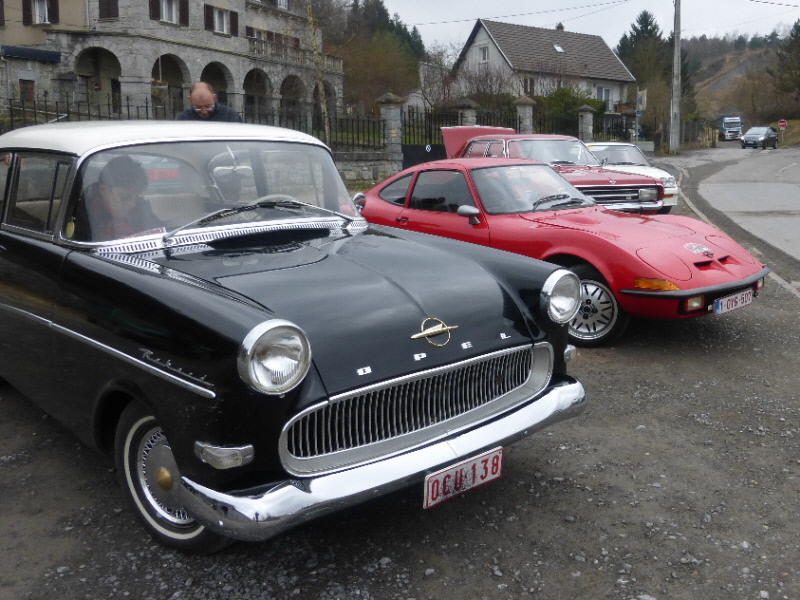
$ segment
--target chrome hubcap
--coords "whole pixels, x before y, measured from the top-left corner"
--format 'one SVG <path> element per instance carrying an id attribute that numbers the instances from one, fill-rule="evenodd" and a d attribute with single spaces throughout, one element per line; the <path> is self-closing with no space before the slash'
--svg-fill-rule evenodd
<path id="1" fill-rule="evenodd" d="M 175 526 L 193 526 L 195 522 L 178 502 L 175 485 L 179 477 L 179 472 L 171 449 L 163 432 L 160 428 L 154 428 L 145 435 L 140 443 L 137 455 L 139 462 L 137 471 L 141 488 L 149 505 L 157 512 L 160 517 Z"/>
<path id="2" fill-rule="evenodd" d="M 573 337 L 586 340 L 594 340 L 600 338 L 610 330 L 616 322 L 618 314 L 616 302 L 608 288 L 597 282 L 584 279 L 581 283 L 581 293 L 580 308 L 570 324 L 570 332 Z"/>

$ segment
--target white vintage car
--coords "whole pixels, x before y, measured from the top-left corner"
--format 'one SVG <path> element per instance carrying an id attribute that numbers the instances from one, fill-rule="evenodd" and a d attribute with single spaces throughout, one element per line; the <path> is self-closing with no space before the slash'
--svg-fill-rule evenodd
<path id="1" fill-rule="evenodd" d="M 592 153 L 608 168 L 623 172 L 649 176 L 661 181 L 664 187 L 663 208 L 658 212 L 663 213 L 669 213 L 674 205 L 676 206 L 679 192 L 675 177 L 666 171 L 652 165 L 639 147 L 632 143 L 624 142 L 593 142 L 587 144 Z"/>

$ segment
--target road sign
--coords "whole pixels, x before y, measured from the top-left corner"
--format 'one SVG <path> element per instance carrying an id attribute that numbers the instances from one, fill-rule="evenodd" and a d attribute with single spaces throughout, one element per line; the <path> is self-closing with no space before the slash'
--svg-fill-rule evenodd
<path id="1" fill-rule="evenodd" d="M 781 130 L 783 130 L 785 129 L 787 125 L 787 121 L 783 119 L 781 119 L 778 121 L 778 125 Z"/>

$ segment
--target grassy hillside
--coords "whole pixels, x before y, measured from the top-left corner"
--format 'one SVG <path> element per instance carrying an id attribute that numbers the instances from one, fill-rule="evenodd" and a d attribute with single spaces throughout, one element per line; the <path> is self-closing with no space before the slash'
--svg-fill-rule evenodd
<path id="1" fill-rule="evenodd" d="M 700 114 L 711 118 L 724 114 L 736 114 L 746 113 L 747 107 L 738 106 L 738 85 L 747 73 L 764 73 L 766 69 L 774 60 L 774 54 L 767 50 L 745 50 L 737 52 L 726 53 L 704 60 L 694 78 L 696 98 Z"/>

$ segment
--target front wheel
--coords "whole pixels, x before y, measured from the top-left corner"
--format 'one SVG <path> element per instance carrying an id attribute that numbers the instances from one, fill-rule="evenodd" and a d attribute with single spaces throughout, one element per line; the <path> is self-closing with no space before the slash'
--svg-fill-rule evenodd
<path id="1" fill-rule="evenodd" d="M 587 264 L 579 264 L 570 269 L 579 277 L 581 286 L 580 308 L 569 325 L 569 335 L 572 342 L 576 345 L 586 347 L 595 347 L 612 343 L 626 330 L 630 318 L 619 305 L 612 292 L 603 278 L 596 269 Z"/>
<path id="2" fill-rule="evenodd" d="M 210 554 L 228 546 L 232 541 L 206 529 L 189 515 L 177 499 L 177 486 L 181 485 L 180 474 L 167 438 L 153 415 L 139 403 L 134 401 L 127 406 L 121 417 L 117 428 L 115 442 L 115 459 L 120 482 L 138 517 L 152 537 L 164 545 L 191 554 Z"/>

